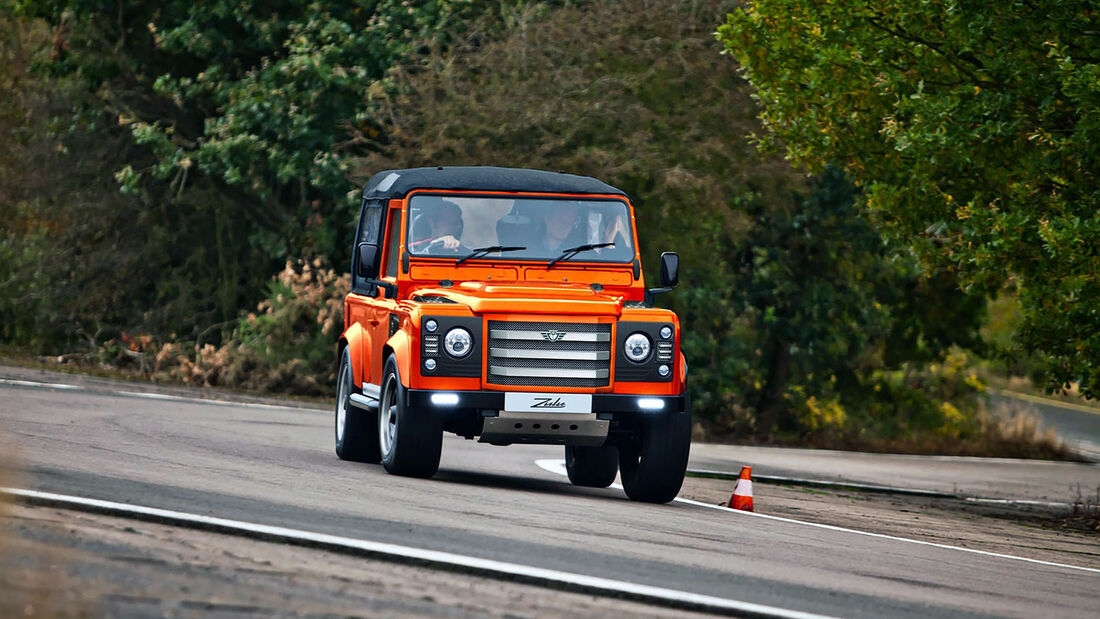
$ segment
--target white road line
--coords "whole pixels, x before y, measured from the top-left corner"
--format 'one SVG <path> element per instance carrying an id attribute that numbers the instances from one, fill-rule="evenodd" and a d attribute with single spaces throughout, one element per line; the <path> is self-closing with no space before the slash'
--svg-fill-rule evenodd
<path id="1" fill-rule="evenodd" d="M 257 403 L 179 396 L 159 393 L 106 389 L 95 389 L 71 384 L 51 383 L 0 378 L 0 386 L 6 385 L 20 387 L 82 391 L 92 393 L 168 401 L 174 401 L 258 409 L 308 411 L 320 411 L 324 409 L 286 405 L 276 405 Z"/>
<path id="2" fill-rule="evenodd" d="M 54 383 L 49 383 L 9 379 L 0 379 L 0 384 L 5 384 L 15 386 L 43 388 L 56 389 L 79 389 L 81 388 L 75 385 Z"/>
<path id="3" fill-rule="evenodd" d="M 974 503 L 1013 506 L 1035 506 L 1042 507 L 1073 508 L 1074 503 L 1068 502 L 1045 501 L 1017 499 L 1003 499 L 976 497 L 963 497 L 962 500 Z"/>
<path id="4" fill-rule="evenodd" d="M 460 568 L 469 572 L 538 584 L 556 586 L 592 594 L 600 594 L 711 612 L 729 612 L 745 615 L 799 619 L 823 619 L 827 616 L 718 597 L 597 577 L 420 548 L 331 535 L 176 511 L 31 490 L 0 487 L 0 492 L 60 507 L 67 507 L 170 523 L 180 526 L 191 526 L 228 533 L 243 533 L 263 539 L 283 541 L 333 550 L 350 549 L 375 557 L 394 559 L 449 568 Z"/>
<path id="5" fill-rule="evenodd" d="M 678 497 L 672 501 L 690 505 L 727 512 L 743 516 L 759 518 L 872 537 L 959 551 L 986 556 L 1026 562 L 1036 564 L 1100 574 L 1100 569 L 1053 562 L 944 544 L 865 531 L 818 523 L 804 521 L 783 517 L 731 509 L 731 508 Z M 552 473 L 566 475 L 564 460 L 552 459 L 535 460 L 536 465 Z M 612 488 L 623 488 L 618 484 L 612 484 Z"/>

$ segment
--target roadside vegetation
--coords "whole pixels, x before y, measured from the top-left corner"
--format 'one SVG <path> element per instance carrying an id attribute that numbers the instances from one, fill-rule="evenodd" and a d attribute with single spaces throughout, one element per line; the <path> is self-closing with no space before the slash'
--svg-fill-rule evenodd
<path id="1" fill-rule="evenodd" d="M 1076 496 L 1073 502 L 1072 513 L 1066 520 L 1065 524 L 1067 528 L 1072 527 L 1089 531 L 1095 533 L 1100 533 L 1100 487 L 1089 493 L 1084 493 L 1078 487 Z"/>
<path id="2" fill-rule="evenodd" d="M 768 94 L 800 74 L 762 72 L 754 49 L 774 33 L 737 2 L 702 0 L 587 2 L 431 2 L 412 8 L 400 2 L 263 5 L 170 3 L 72 4 L 24 0 L 2 11 L 0 134 L 11 147 L 0 159 L 0 340 L 43 359 L 108 367 L 156 379 L 263 391 L 328 396 L 334 384 L 333 341 L 340 330 L 357 188 L 374 172 L 390 167 L 487 164 L 556 169 L 595 176 L 626 190 L 636 202 L 647 276 L 663 249 L 681 252 L 682 286 L 661 300 L 681 315 L 699 435 L 714 439 L 926 452 L 1065 457 L 1065 450 L 1031 421 L 985 409 L 980 371 L 1025 372 L 1052 386 L 1073 379 L 1092 395 L 1094 350 L 1085 340 L 1073 358 L 1043 335 L 1040 305 L 1056 293 L 1036 287 L 1038 272 L 1020 262 L 1036 258 L 1037 219 L 1012 241 L 1021 253 L 997 272 L 986 262 L 970 270 L 964 249 L 971 236 L 1009 224 L 967 215 L 963 237 L 952 219 L 929 238 L 912 218 L 943 207 L 944 193 L 923 189 L 925 209 L 898 223 L 911 204 L 892 205 L 865 158 L 883 153 L 875 138 L 817 143 L 778 130 Z M 1053 272 L 1077 278 L 1076 298 L 1095 304 L 1088 251 L 1041 257 Z M 968 178 L 968 190 L 950 192 L 978 210 L 980 179 Z M 814 127 L 863 127 L 818 114 Z M 827 60 L 804 54 L 789 58 L 810 67 Z M 1049 316 L 1051 333 L 1064 333 L 1063 316 Z M 820 109 L 809 93 L 788 104 Z M 781 148 L 761 153 L 750 134 Z M 779 67 L 787 46 L 769 51 Z M 1050 240 L 1074 246 L 1074 237 L 1054 235 Z M 920 67 L 896 80 L 920 77 Z"/>

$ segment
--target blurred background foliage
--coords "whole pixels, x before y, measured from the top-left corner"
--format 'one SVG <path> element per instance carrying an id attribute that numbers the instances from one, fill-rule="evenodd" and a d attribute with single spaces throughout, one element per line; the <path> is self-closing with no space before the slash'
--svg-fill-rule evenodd
<path id="1" fill-rule="evenodd" d="M 761 155 L 748 136 L 761 129 L 752 87 L 713 33 L 740 5 L 722 0 L 619 0 L 605 3 L 520 1 L 185 3 L 20 0 L 1 11 L 0 132 L 8 148 L 0 156 L 0 337 L 7 345 L 63 360 L 81 360 L 185 382 L 328 396 L 333 383 L 333 342 L 339 329 L 358 189 L 372 173 L 391 167 L 482 164 L 558 169 L 597 177 L 625 189 L 635 201 L 646 272 L 652 274 L 661 250 L 681 252 L 682 285 L 658 300 L 680 313 L 697 415 L 709 436 L 847 445 L 962 451 L 979 439 L 1002 445 L 1023 441 L 983 413 L 975 360 L 1017 346 L 1016 288 L 990 285 L 961 288 L 958 272 L 929 262 L 903 236 L 885 234 L 864 207 L 866 187 L 849 181 L 850 167 L 818 166 L 810 177 L 774 155 Z M 1032 371 L 1026 354 L 996 367 Z M 987 319 L 987 296 L 999 291 L 994 319 Z"/>
<path id="2" fill-rule="evenodd" d="M 1100 395 L 1100 165 L 1100 11 L 1093 0 L 1009 0 L 999 3 L 884 0 L 860 4 L 796 0 L 756 0 L 730 13 L 718 33 L 728 52 L 741 63 L 761 105 L 765 144 L 812 171 L 840 164 L 864 190 L 861 202 L 886 234 L 915 248 L 928 269 L 953 270 L 968 290 L 991 292 L 1008 283 L 1019 301 L 1019 324 L 1012 344 L 1031 357 L 1043 384 L 1052 391 L 1077 385 L 1085 395 Z"/>

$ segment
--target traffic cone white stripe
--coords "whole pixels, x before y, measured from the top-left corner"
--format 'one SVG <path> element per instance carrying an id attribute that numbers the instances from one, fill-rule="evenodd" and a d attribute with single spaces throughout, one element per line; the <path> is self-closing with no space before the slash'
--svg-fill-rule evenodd
<path id="1" fill-rule="evenodd" d="M 742 468 L 729 502 L 729 506 L 733 509 L 747 511 L 753 511 L 753 504 L 751 474 L 751 466 L 744 465 Z"/>

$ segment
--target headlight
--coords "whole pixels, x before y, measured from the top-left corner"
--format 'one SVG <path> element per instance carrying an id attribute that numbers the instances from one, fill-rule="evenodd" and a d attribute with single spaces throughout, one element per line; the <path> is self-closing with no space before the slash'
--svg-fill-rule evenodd
<path id="1" fill-rule="evenodd" d="M 625 355 L 632 361 L 640 363 L 647 359 L 651 350 L 651 340 L 644 334 L 639 332 L 631 335 L 625 340 Z"/>
<path id="2" fill-rule="evenodd" d="M 469 332 L 465 329 L 457 327 L 450 330 L 446 335 L 444 341 L 444 347 L 447 353 L 453 357 L 457 358 L 461 358 L 469 354 L 472 347 L 472 338 Z"/>
<path id="3" fill-rule="evenodd" d="M 667 326 L 663 326 L 660 330 L 659 334 L 662 339 L 668 339 L 672 337 L 673 333 L 671 327 Z"/>

